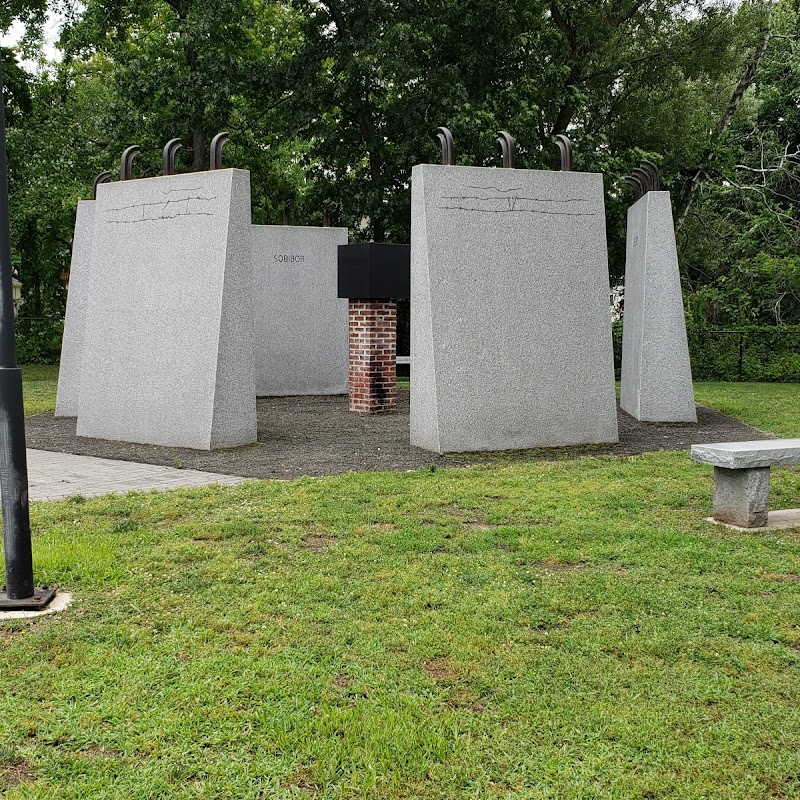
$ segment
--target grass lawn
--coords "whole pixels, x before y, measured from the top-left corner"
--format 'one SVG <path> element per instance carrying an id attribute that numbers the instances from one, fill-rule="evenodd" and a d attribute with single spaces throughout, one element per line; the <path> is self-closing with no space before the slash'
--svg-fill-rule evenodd
<path id="1" fill-rule="evenodd" d="M 23 383 L 24 407 L 26 416 L 55 410 L 57 385 L 58 381 L 58 366 L 46 365 L 24 365 L 23 370 Z"/>
<path id="2" fill-rule="evenodd" d="M 0 625 L 0 796 L 15 798 L 375 798 L 403 800 L 518 798 L 800 798 L 800 530 L 749 536 L 703 523 L 711 505 L 711 469 L 690 463 L 685 452 L 346 476 L 33 505 L 37 579 L 72 589 L 77 601 L 63 616 Z M 800 403 L 787 404 L 798 387 L 769 388 L 748 403 L 740 384 L 702 384 L 697 387 L 756 426 L 787 436 L 800 431 Z M 774 508 L 799 504 L 800 470 L 775 470 L 772 493 Z"/>
<path id="3" fill-rule="evenodd" d="M 711 407 L 730 415 L 744 420 L 758 429 L 772 433 L 782 438 L 800 438 L 800 384 L 760 383 L 698 382 L 694 384 L 696 402 Z"/>

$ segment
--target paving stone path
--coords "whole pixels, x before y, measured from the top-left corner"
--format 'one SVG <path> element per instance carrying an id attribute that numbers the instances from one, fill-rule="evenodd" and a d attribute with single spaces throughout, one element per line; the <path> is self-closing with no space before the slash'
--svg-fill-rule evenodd
<path id="1" fill-rule="evenodd" d="M 162 466 L 32 449 L 27 450 L 28 463 L 29 493 L 31 501 L 52 501 L 78 495 L 89 497 L 112 493 L 124 493 L 135 490 L 143 491 L 152 490 L 162 491 L 184 487 L 195 487 L 213 484 L 236 485 L 247 479 L 235 476 Z"/>

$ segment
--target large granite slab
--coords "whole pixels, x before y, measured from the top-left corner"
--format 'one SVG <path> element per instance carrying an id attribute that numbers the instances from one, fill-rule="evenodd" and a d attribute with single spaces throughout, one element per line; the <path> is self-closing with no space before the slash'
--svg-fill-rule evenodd
<path id="1" fill-rule="evenodd" d="M 620 404 L 624 410 L 638 420 L 653 422 L 697 422 L 670 196 L 666 191 L 649 191 L 629 208 L 627 218 L 625 292 Z"/>
<path id="2" fill-rule="evenodd" d="M 337 296 L 337 247 L 348 243 L 347 228 L 320 228 L 285 226 L 252 226 L 252 239 L 254 281 L 255 389 L 258 396 L 347 394 L 349 361 L 348 301 Z"/>
<path id="3" fill-rule="evenodd" d="M 74 417 L 78 415 L 86 322 L 89 311 L 88 304 L 91 256 L 94 236 L 95 216 L 95 201 L 79 201 L 76 214 L 62 345 L 55 412 L 56 416 Z"/>
<path id="4" fill-rule="evenodd" d="M 419 165 L 412 172 L 411 308 L 411 444 L 438 452 L 499 450 L 614 442 L 618 439 L 602 175 L 598 174 Z"/>
<path id="5" fill-rule="evenodd" d="M 106 184 L 98 187 L 88 315 L 85 340 L 77 431 L 79 436 L 208 450 L 247 444 L 257 440 L 253 348 L 253 291 L 249 172 L 237 170 L 220 170 Z"/>

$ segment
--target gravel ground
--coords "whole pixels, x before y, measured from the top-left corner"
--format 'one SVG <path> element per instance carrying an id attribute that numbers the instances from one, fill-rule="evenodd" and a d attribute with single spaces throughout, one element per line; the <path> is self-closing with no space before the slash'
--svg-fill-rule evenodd
<path id="1" fill-rule="evenodd" d="M 619 410 L 620 443 L 611 445 L 532 450 L 512 453 L 441 456 L 409 445 L 409 392 L 400 391 L 398 413 L 379 417 L 362 417 L 348 412 L 346 396 L 263 398 L 258 400 L 258 444 L 213 452 L 76 437 L 76 418 L 56 418 L 50 413 L 32 416 L 26 419 L 27 446 L 32 448 L 169 466 L 181 466 L 192 469 L 257 478 L 291 478 L 366 471 L 405 470 L 431 465 L 446 466 L 502 461 L 529 461 L 603 454 L 630 455 L 659 450 L 687 450 L 691 444 L 713 442 L 773 438 L 739 421 L 698 405 L 698 424 L 641 423 Z"/>

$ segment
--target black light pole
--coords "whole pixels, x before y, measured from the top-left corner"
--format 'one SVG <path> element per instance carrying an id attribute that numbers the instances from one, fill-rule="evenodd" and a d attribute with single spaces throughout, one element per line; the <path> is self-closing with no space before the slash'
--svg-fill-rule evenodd
<path id="1" fill-rule="evenodd" d="M 14 326 L 14 315 L 10 237 L 3 80 L 2 67 L 0 62 L 0 490 L 2 494 L 2 512 L 6 581 L 6 589 L 0 592 L 0 610 L 35 610 L 45 607 L 54 596 L 54 590 L 34 588 L 28 490 L 28 482 L 21 369 L 17 368 Z"/>

